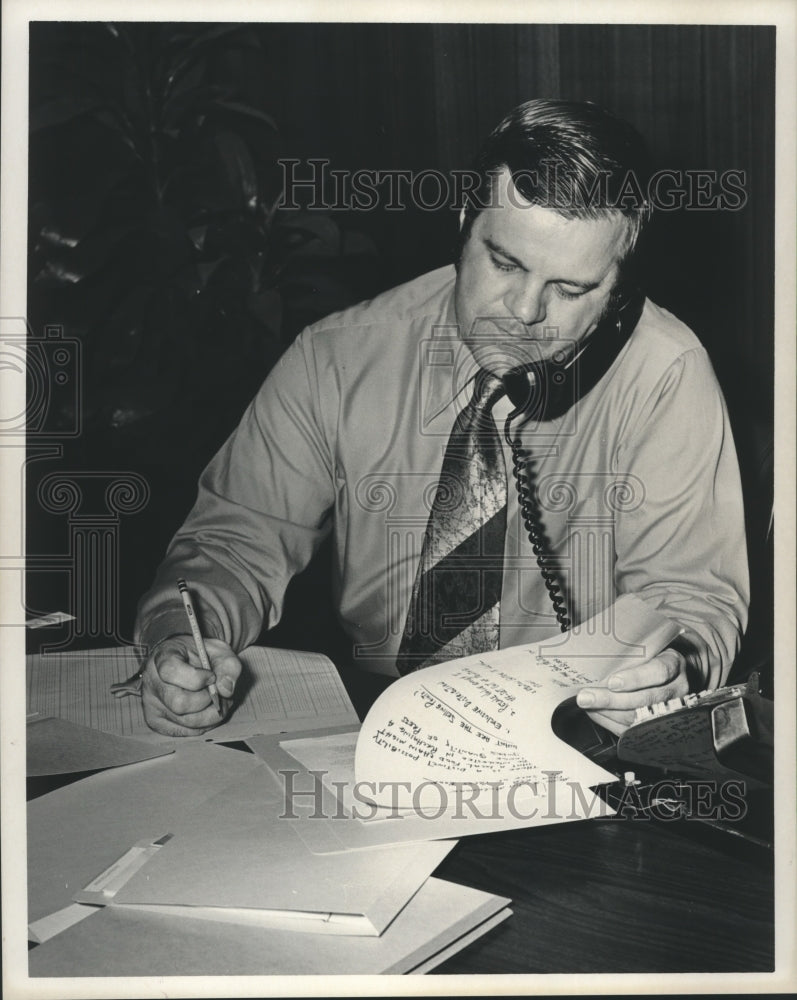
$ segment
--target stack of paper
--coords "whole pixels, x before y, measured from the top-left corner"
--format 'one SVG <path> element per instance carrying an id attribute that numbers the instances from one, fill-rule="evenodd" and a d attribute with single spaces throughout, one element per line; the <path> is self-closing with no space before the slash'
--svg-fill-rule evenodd
<path id="1" fill-rule="evenodd" d="M 317 933 L 379 936 L 455 845 L 450 841 L 429 842 L 364 852 L 350 851 L 327 857 L 311 854 L 295 834 L 269 770 L 262 765 L 191 812 L 174 818 L 166 839 L 155 845 L 140 844 L 74 896 L 76 902 L 140 909 L 188 918 L 200 918 L 265 927 L 280 926 Z"/>
<path id="2" fill-rule="evenodd" d="M 29 802 L 27 810 L 28 897 L 29 921 L 36 922 L 72 904 L 74 895 L 121 857 L 135 842 L 167 832 L 176 818 L 196 809 L 207 799 L 260 766 L 254 755 L 206 743 L 172 741 L 175 753 L 89 776 Z"/>
<path id="3" fill-rule="evenodd" d="M 282 792 L 263 763 L 253 755 L 207 743 L 177 741 L 172 754 L 96 774 L 30 802 L 28 820 L 30 938 L 39 943 L 29 955 L 32 976 L 388 972 L 425 971 L 508 916 L 508 900 L 428 878 L 454 844 L 449 841 L 320 856 L 310 853 L 283 812 Z"/>
<path id="4" fill-rule="evenodd" d="M 169 745 L 178 752 L 107 771 L 32 802 L 28 816 L 31 937 L 41 943 L 31 956 L 31 972 L 40 975 L 405 971 L 428 966 L 507 916 L 506 900 L 437 882 L 429 877 L 461 835 L 593 816 L 595 785 L 615 777 L 566 746 L 551 730 L 552 711 L 584 684 L 598 683 L 611 670 L 650 658 L 672 640 L 678 627 L 628 595 L 591 621 L 556 640 L 440 664 L 398 680 L 376 703 L 359 732 L 355 715 L 333 665 L 323 657 L 270 650 L 248 650 L 241 705 L 214 737 L 249 738 L 252 755 L 193 740 Z M 144 723 L 138 699 L 126 698 L 123 714 L 108 687 L 133 672 L 130 653 L 40 658 L 29 661 L 29 709 L 122 736 L 141 734 Z M 358 786 L 366 786 L 375 811 L 363 818 L 355 813 Z M 571 796 L 564 803 L 539 779 L 552 775 Z M 498 808 L 485 820 L 494 790 Z"/>
<path id="5" fill-rule="evenodd" d="M 380 937 L 357 936 L 339 937 L 300 934 L 290 931 L 184 919 L 109 906 L 34 949 L 29 956 L 30 976 L 111 976 L 351 974 L 425 973 L 509 917 L 506 899 L 430 877 Z"/>

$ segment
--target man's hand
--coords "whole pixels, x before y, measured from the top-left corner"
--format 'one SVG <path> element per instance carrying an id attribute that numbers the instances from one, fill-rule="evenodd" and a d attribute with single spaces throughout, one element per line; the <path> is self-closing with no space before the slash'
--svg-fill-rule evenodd
<path id="1" fill-rule="evenodd" d="M 621 735 L 634 719 L 636 708 L 683 696 L 690 691 L 690 683 L 687 659 L 683 654 L 669 647 L 654 658 L 640 665 L 614 671 L 605 680 L 605 687 L 590 686 L 581 690 L 576 698 L 579 707 L 586 709 L 593 720 L 616 735 Z"/>
<path id="2" fill-rule="evenodd" d="M 176 736 L 198 735 L 220 724 L 230 712 L 235 685 L 241 671 L 241 663 L 229 645 L 219 639 L 207 638 L 205 644 L 212 667 L 211 673 L 202 669 L 193 639 L 190 635 L 171 637 L 156 645 L 142 672 L 142 698 L 145 720 L 150 728 L 163 735 Z M 208 686 L 215 681 L 223 713 L 220 717 L 212 702 Z"/>

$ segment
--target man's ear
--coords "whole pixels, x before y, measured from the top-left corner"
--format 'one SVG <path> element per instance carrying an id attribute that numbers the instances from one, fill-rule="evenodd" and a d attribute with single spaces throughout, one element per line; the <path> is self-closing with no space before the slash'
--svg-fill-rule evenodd
<path id="1" fill-rule="evenodd" d="M 465 218 L 465 206 L 463 206 L 460 211 L 459 216 L 459 226 L 460 232 L 464 226 Z"/>

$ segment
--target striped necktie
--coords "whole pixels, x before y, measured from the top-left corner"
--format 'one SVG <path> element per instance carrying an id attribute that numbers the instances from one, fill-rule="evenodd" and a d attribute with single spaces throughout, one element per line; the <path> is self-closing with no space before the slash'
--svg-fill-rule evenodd
<path id="1" fill-rule="evenodd" d="M 403 674 L 430 664 L 497 648 L 506 518 L 506 474 L 500 438 L 491 411 L 494 404 L 506 391 L 499 377 L 482 370 L 476 375 L 473 396 L 455 421 L 446 449 L 438 486 L 431 510 L 397 661 L 398 672 Z"/>

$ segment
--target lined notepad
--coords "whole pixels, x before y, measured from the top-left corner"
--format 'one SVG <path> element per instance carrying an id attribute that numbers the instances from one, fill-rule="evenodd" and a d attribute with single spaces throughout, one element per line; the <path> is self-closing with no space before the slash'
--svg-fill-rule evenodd
<path id="1" fill-rule="evenodd" d="M 315 720 L 323 720 L 323 726 L 356 724 L 358 719 L 337 671 L 329 659 L 319 654 L 251 646 L 240 655 L 244 670 L 238 682 L 235 711 L 228 721 L 200 738 L 216 740 L 234 740 L 257 734 L 288 732 L 313 727 Z M 27 711 L 58 718 L 112 734 L 162 741 L 171 739 L 153 733 L 145 724 L 140 698 L 130 696 L 117 698 L 110 691 L 110 685 L 123 681 L 136 672 L 139 663 L 133 648 L 112 648 L 108 649 L 30 655 L 27 659 Z"/>

